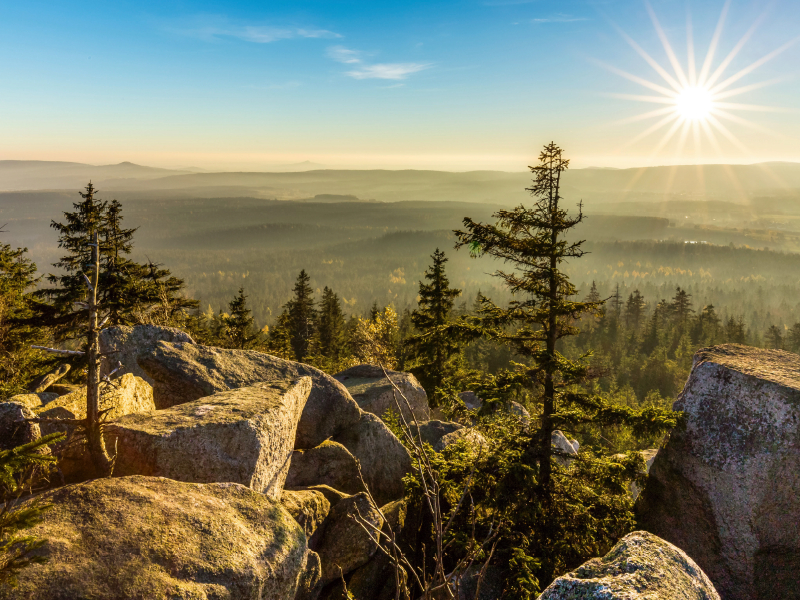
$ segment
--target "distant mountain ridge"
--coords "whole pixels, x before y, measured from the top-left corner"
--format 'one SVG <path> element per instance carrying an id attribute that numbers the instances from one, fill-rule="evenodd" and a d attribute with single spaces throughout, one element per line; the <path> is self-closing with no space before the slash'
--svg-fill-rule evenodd
<path id="1" fill-rule="evenodd" d="M 256 197 L 285 200 L 297 200 L 323 196 L 353 196 L 385 202 L 408 201 L 464 201 L 507 205 L 526 201 L 525 188 L 530 185 L 530 172 L 481 171 L 455 172 L 424 170 L 359 170 L 325 169 L 299 170 L 314 163 L 287 164 L 284 172 L 205 172 L 156 168 L 125 162 L 114 165 L 89 165 L 80 163 L 47 161 L 0 161 L 0 191 L 47 190 L 79 190 L 90 180 L 104 193 L 151 197 Z M 563 193 L 568 201 L 584 200 L 592 205 L 621 202 L 648 202 L 687 198 L 736 202 L 745 202 L 754 197 L 800 191 L 800 163 L 762 163 L 750 165 L 688 165 L 617 169 L 593 168 L 568 170 L 563 177 Z"/>

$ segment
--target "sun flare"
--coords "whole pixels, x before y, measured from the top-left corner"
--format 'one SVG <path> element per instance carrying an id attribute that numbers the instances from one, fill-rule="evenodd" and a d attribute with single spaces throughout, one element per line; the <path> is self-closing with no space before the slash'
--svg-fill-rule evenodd
<path id="1" fill-rule="evenodd" d="M 662 64 L 645 51 L 639 44 L 619 28 L 618 32 L 658 75 L 660 80 L 653 81 L 603 63 L 599 65 L 649 90 L 650 95 L 613 93 L 608 95 L 622 99 L 662 105 L 662 107 L 629 117 L 617 122 L 618 125 L 655 119 L 654 123 L 627 142 L 624 147 L 630 147 L 660 131 L 665 131 L 652 150 L 652 157 L 658 155 L 673 140 L 677 141 L 676 153 L 682 160 L 688 141 L 694 139 L 694 154 L 699 157 L 708 143 L 720 157 L 726 153 L 723 145 L 729 145 L 748 155 L 748 150 L 736 137 L 724 122 L 732 123 L 769 134 L 777 135 L 734 113 L 741 111 L 782 112 L 781 108 L 732 102 L 728 99 L 780 82 L 782 78 L 736 86 L 735 84 L 798 42 L 800 35 L 731 75 L 726 72 L 755 30 L 760 20 L 756 21 L 729 53 L 714 67 L 716 56 L 731 0 L 726 0 L 703 61 L 699 62 L 696 57 L 691 20 L 687 22 L 686 62 L 682 64 L 649 2 L 645 0 L 645 5 L 667 58 L 667 64 Z"/>
<path id="2" fill-rule="evenodd" d="M 701 87 L 694 86 L 684 88 L 678 95 L 675 100 L 675 106 L 679 115 L 685 119 L 691 121 L 706 121 L 711 114 L 714 108 L 713 96 L 708 89 Z"/>

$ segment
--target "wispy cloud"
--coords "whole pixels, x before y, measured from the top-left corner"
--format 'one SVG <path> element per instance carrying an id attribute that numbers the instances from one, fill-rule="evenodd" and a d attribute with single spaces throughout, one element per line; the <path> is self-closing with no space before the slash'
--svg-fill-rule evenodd
<path id="1" fill-rule="evenodd" d="M 531 20 L 531 22 L 536 24 L 551 23 L 563 23 L 574 22 L 587 21 L 589 18 L 581 17 L 575 17 L 571 15 L 563 14 L 557 14 L 551 17 L 543 18 L 536 18 Z"/>
<path id="2" fill-rule="evenodd" d="M 414 73 L 430 68 L 431 64 L 423 63 L 387 63 L 369 64 L 364 61 L 362 52 L 342 46 L 333 46 L 328 49 L 328 56 L 332 59 L 343 64 L 360 65 L 353 70 L 344 73 L 348 76 L 358 80 L 370 79 L 402 80 Z"/>
<path id="3" fill-rule="evenodd" d="M 175 32 L 207 41 L 217 41 L 224 38 L 235 38 L 243 41 L 262 44 L 297 38 L 325 38 L 329 39 L 342 38 L 340 34 L 324 29 L 245 24 L 233 22 L 222 16 L 200 16 L 194 18 L 188 26 L 173 28 Z"/>
<path id="4" fill-rule="evenodd" d="M 361 63 L 361 52 L 341 46 L 334 46 L 327 49 L 327 53 L 330 58 L 338 62 L 346 64 L 354 64 Z"/>
<path id="5" fill-rule="evenodd" d="M 346 75 L 356 79 L 382 79 L 399 80 L 404 79 L 409 75 L 429 68 L 431 64 L 415 63 L 386 63 L 384 64 L 365 65 L 356 70 L 346 72 Z"/>

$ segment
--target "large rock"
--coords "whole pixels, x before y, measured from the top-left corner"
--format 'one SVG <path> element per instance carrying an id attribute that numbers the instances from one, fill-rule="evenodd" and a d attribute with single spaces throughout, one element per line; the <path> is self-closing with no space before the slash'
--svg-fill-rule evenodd
<path id="1" fill-rule="evenodd" d="M 388 379 L 381 367 L 374 365 L 358 365 L 336 374 L 334 378 L 344 384 L 361 409 L 383 418 L 389 410 L 396 412 L 399 406 L 406 421 L 427 421 L 431 415 L 426 392 L 412 374 L 387 370 Z M 402 392 L 402 396 L 396 391 L 395 386 Z"/>
<path id="2" fill-rule="evenodd" d="M 444 436 L 464 428 L 464 426 L 458 423 L 436 420 L 429 420 L 431 421 L 416 423 L 411 425 L 412 434 L 414 435 L 414 439 L 418 444 L 421 438 L 422 444 L 426 443 L 434 448 Z"/>
<path id="3" fill-rule="evenodd" d="M 37 440 L 40 436 L 40 428 L 38 424 L 26 421 L 36 416 L 26 405 L 16 402 L 2 402 L 0 406 L 0 450 L 8 450 Z"/>
<path id="4" fill-rule="evenodd" d="M 578 452 L 572 442 L 559 430 L 554 430 L 551 435 L 551 448 L 559 454 L 554 454 L 554 460 L 560 465 L 564 467 L 568 466 L 573 459 L 571 457 L 577 456 Z"/>
<path id="5" fill-rule="evenodd" d="M 293 382 L 287 381 L 264 383 L 219 393 L 203 399 L 147 414 L 129 415 L 120 419 L 106 430 L 106 443 L 109 448 L 117 447 L 114 475 L 142 475 L 161 476 L 181 481 L 200 482 L 234 482 L 242 484 L 275 499 L 279 499 L 289 466 L 298 422 L 311 388 L 311 379 L 306 377 Z"/>
<path id="6" fill-rule="evenodd" d="M 323 493 L 315 490 L 283 490 L 281 497 L 281 503 L 303 529 L 307 538 L 311 538 L 314 533 L 329 514 L 331 505 Z"/>
<path id="7" fill-rule="evenodd" d="M 154 397 L 157 408 L 165 408 L 194 400 L 226 390 L 248 386 L 261 381 L 290 380 L 305 376 L 311 377 L 313 386 L 297 430 L 296 448 L 303 449 L 312 448 L 359 421 L 361 411 L 344 386 L 322 371 L 304 364 L 288 361 L 255 351 L 222 349 L 187 343 L 158 342 L 153 351 L 138 357 L 139 364 L 154 381 Z"/>
<path id="8" fill-rule="evenodd" d="M 152 387 L 142 379 L 130 374 L 126 374 L 101 388 L 100 409 L 107 410 L 106 419 L 117 419 L 128 414 L 147 413 L 155 410 Z M 61 396 L 33 410 L 42 418 L 59 418 L 82 419 L 86 418 L 86 387 L 82 387 L 77 391 Z"/>
<path id="9" fill-rule="evenodd" d="M 448 447 L 459 442 L 463 442 L 473 449 L 474 452 L 479 452 L 489 444 L 486 438 L 478 431 L 472 428 L 461 428 L 443 436 L 434 446 L 435 452 L 442 452 Z"/>
<path id="10" fill-rule="evenodd" d="M 62 364 L 49 372 L 37 378 L 29 385 L 28 390 L 35 395 L 46 391 L 51 385 L 55 383 L 67 374 L 71 368 L 69 364 Z"/>
<path id="11" fill-rule="evenodd" d="M 380 505 L 402 497 L 404 492 L 403 477 L 411 470 L 411 456 L 405 447 L 377 416 L 364 412 L 358 422 L 337 436 L 336 441 L 344 445 L 360 463 L 362 474 L 373 496 Z"/>
<path id="12" fill-rule="evenodd" d="M 655 535 L 642 531 L 636 531 L 622 538 L 605 557 L 592 559 L 574 571 L 556 579 L 541 595 L 538 600 L 574 600 L 595 598 L 607 600 L 719 600 L 720 598 L 710 580 L 690 557 L 678 548 Z"/>
<path id="13" fill-rule="evenodd" d="M 760 600 L 768 598 L 798 598 L 798 573 L 800 569 L 800 462 L 800 356 L 783 351 L 757 349 L 739 345 L 724 345 L 698 350 L 689 379 L 673 408 L 684 412 L 684 426 L 675 429 L 653 462 L 647 484 L 638 501 L 637 510 L 641 526 L 680 547 L 702 567 L 725 600 Z"/>
<path id="14" fill-rule="evenodd" d="M 333 508 L 324 524 L 320 540 L 313 548 L 320 556 L 322 567 L 322 582 L 326 584 L 336 580 L 367 563 L 379 546 L 374 542 L 375 534 L 371 531 L 369 532 L 353 518 L 358 516 L 379 531 L 383 526 L 383 518 L 380 512 L 370 501 L 365 492 L 343 499 Z"/>
<path id="15" fill-rule="evenodd" d="M 58 398 L 59 394 L 48 392 L 41 392 L 39 393 L 33 393 L 19 394 L 11 397 L 6 401 L 22 404 L 31 409 L 36 409 Z"/>
<path id="16" fill-rule="evenodd" d="M 176 328 L 151 325 L 138 325 L 133 327 L 129 326 L 117 326 L 107 328 L 101 331 L 99 339 L 100 345 L 100 352 L 106 355 L 101 362 L 101 373 L 105 375 L 117 368 L 119 363 L 123 364 L 118 373 L 131 373 L 143 379 L 152 386 L 154 382 L 138 364 L 137 359 L 139 355 L 152 352 L 158 341 L 190 343 L 195 343 L 188 333 Z"/>
<path id="17" fill-rule="evenodd" d="M 356 460 L 347 448 L 336 442 L 329 440 L 310 450 L 296 450 L 292 455 L 291 463 L 285 483 L 286 487 L 292 488 L 316 485 L 328 485 L 339 491 L 349 494 L 354 494 L 365 490 L 359 476 Z"/>
<path id="18" fill-rule="evenodd" d="M 54 506 L 43 514 L 43 522 L 25 533 L 48 541 L 37 553 L 50 560 L 22 570 L 17 588 L 0 587 L 1 600 L 58 600 L 98 598 L 164 600 L 271 599 L 280 600 L 293 598 L 307 563 L 307 547 L 304 532 L 278 502 L 241 485 L 230 483 L 204 485 L 178 482 L 163 478 L 129 477 L 99 479 L 56 489 L 39 497 Z"/>

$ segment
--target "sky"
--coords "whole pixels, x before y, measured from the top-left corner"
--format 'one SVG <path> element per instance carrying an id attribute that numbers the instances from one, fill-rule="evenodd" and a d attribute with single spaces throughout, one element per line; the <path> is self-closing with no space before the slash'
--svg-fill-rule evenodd
<path id="1" fill-rule="evenodd" d="M 0 160 L 57 160 L 105 164 L 128 161 L 155 166 L 234 170 L 265 170 L 307 161 L 333 168 L 389 168 L 525 170 L 546 142 L 558 142 L 575 167 L 610 167 L 731 162 L 800 161 L 800 7 L 797 0 L 651 0 L 651 5 L 639 0 L 492 0 L 455 2 L 263 1 L 92 2 L 0 0 Z M 723 83 L 736 94 L 718 101 L 716 116 L 706 117 L 705 92 Z M 713 83 L 704 87 L 702 68 L 716 31 L 718 40 L 704 77 Z M 691 39 L 696 57 L 693 77 L 688 48 Z"/>

